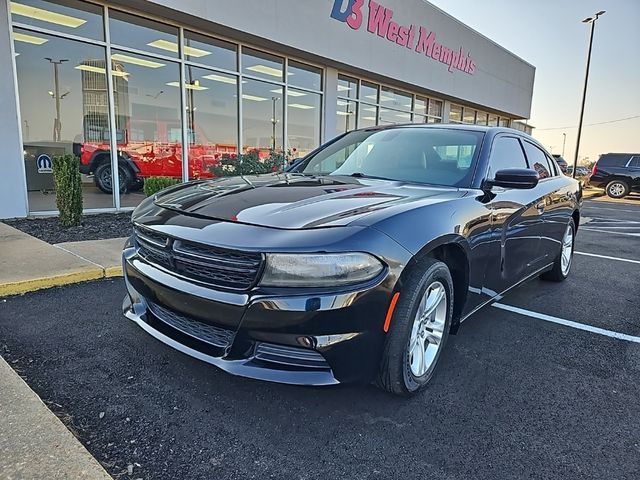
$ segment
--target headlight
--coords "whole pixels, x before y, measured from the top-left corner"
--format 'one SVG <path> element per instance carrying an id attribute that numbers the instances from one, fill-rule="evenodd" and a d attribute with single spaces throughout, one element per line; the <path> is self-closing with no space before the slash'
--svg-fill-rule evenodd
<path id="1" fill-rule="evenodd" d="M 266 254 L 266 265 L 261 282 L 262 286 L 293 287 L 319 287 L 338 286 L 359 283 L 375 278 L 384 268 L 383 264 L 373 256 L 365 253 L 353 252 L 355 253 L 325 254 Z"/>

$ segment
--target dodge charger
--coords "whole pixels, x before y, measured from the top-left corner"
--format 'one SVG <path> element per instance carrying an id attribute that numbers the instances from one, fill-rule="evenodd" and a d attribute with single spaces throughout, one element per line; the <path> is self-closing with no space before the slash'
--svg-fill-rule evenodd
<path id="1" fill-rule="evenodd" d="M 512 129 L 458 125 L 407 125 L 356 130 L 337 137 L 283 171 L 271 174 L 202 180 L 171 187 L 142 202 L 132 215 L 134 230 L 122 253 L 127 294 L 123 304 L 124 314 L 157 340 L 237 376 L 300 385 L 327 385 L 346 382 L 374 382 L 380 387 L 398 395 L 411 395 L 429 384 L 450 334 L 455 334 L 461 322 L 517 285 L 538 276 L 551 281 L 564 281 L 570 273 L 575 238 L 580 222 L 582 192 L 578 182 L 563 175 L 553 157 L 532 137 Z"/>

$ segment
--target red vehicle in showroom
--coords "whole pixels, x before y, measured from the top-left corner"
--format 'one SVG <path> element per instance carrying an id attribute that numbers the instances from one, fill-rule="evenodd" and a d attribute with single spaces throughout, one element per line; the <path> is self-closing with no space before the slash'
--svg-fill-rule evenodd
<path id="1" fill-rule="evenodd" d="M 142 187 L 144 178 L 159 176 L 181 179 L 183 154 L 180 125 L 174 125 L 164 122 L 130 122 L 128 129 L 117 129 L 118 166 L 121 192 L 136 190 Z M 111 165 L 109 127 L 88 126 L 85 121 L 84 141 L 74 143 L 74 153 L 80 157 L 80 173 L 94 176 L 95 185 L 105 193 L 112 194 L 112 170 Z M 209 143 L 202 132 L 192 130 L 188 153 L 188 173 L 190 179 L 213 178 L 212 168 L 219 164 L 223 155 L 236 156 L 237 152 L 235 145 Z M 164 139 L 158 141 L 149 138 Z"/>

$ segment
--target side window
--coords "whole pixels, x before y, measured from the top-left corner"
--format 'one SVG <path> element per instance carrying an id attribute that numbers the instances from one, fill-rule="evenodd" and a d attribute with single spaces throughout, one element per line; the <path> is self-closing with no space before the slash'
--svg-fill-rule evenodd
<path id="1" fill-rule="evenodd" d="M 640 167 L 640 156 L 632 156 L 628 164 L 629 167 L 636 167 L 636 168 Z"/>
<path id="2" fill-rule="evenodd" d="M 495 173 L 500 170 L 515 168 L 528 168 L 527 162 L 521 147 L 519 140 L 513 137 L 498 137 L 493 143 L 490 159 L 488 176 L 487 178 L 491 179 L 495 178 Z"/>
<path id="3" fill-rule="evenodd" d="M 552 176 L 558 176 L 560 173 L 560 169 L 557 163 L 553 158 L 548 155 L 546 155 L 546 157 L 550 167 L 550 171 Z"/>
<path id="4" fill-rule="evenodd" d="M 538 174 L 538 176 L 541 180 L 550 177 L 554 175 L 546 155 L 541 149 L 526 141 L 523 141 L 524 147 L 529 163 L 533 169 L 535 169 Z"/>

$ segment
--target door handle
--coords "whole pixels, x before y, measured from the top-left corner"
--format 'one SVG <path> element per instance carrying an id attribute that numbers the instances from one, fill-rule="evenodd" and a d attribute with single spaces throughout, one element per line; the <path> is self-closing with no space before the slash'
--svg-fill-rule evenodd
<path id="1" fill-rule="evenodd" d="M 536 208 L 539 214 L 543 214 L 545 210 L 545 206 L 544 202 L 541 202 L 536 205 Z"/>

